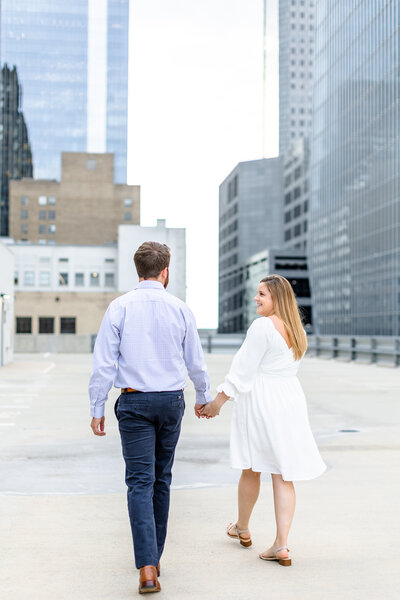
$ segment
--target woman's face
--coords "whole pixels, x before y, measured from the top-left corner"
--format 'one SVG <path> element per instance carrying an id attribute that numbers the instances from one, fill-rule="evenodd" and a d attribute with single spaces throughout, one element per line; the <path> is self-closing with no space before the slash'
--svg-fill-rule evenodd
<path id="1" fill-rule="evenodd" d="M 254 299 L 257 305 L 257 314 L 261 315 L 266 317 L 272 315 L 274 311 L 273 301 L 270 293 L 267 287 L 264 283 L 260 283 L 258 287 L 258 292 Z"/>

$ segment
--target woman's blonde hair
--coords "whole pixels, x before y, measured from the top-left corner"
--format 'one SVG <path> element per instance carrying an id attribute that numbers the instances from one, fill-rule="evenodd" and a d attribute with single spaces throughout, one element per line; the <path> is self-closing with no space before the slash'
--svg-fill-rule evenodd
<path id="1" fill-rule="evenodd" d="M 300 313 L 293 290 L 288 280 L 282 276 L 273 274 L 264 278 L 259 282 L 265 284 L 272 297 L 275 315 L 281 319 L 285 326 L 287 331 L 290 343 L 292 347 L 295 360 L 299 360 L 304 354 L 307 348 L 307 339 L 304 331 Z"/>

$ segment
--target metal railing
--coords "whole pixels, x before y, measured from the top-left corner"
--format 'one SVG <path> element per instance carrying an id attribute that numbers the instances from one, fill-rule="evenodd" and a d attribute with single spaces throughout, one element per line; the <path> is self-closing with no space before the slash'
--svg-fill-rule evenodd
<path id="1" fill-rule="evenodd" d="M 378 336 L 374 337 L 364 336 L 328 336 L 308 335 L 308 345 L 307 356 L 312 356 L 324 358 L 334 358 L 345 360 L 396 366 L 400 366 L 400 337 Z M 227 354 L 235 353 L 243 342 L 245 334 L 219 334 L 215 332 L 209 332 L 199 331 L 204 352 L 208 353 Z"/>

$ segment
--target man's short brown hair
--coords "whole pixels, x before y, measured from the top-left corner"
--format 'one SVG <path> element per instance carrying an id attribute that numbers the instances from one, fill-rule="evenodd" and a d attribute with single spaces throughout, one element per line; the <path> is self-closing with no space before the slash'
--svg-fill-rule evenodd
<path id="1" fill-rule="evenodd" d="M 144 242 L 137 250 L 134 256 L 134 260 L 138 276 L 145 279 L 158 277 L 163 270 L 167 267 L 169 267 L 171 254 L 170 249 L 167 245 L 156 242 Z"/>

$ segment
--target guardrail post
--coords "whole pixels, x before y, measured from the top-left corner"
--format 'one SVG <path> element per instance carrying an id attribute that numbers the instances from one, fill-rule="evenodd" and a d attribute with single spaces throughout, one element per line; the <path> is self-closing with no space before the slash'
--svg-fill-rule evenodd
<path id="1" fill-rule="evenodd" d="M 357 356 L 356 349 L 356 340 L 355 338 L 351 338 L 351 361 L 356 360 L 356 354 Z"/>
<path id="2" fill-rule="evenodd" d="M 333 358 L 337 358 L 338 356 L 338 338 L 333 338 L 332 341 L 332 356 Z"/>
<path id="3" fill-rule="evenodd" d="M 394 366 L 398 367 L 399 365 L 400 367 L 400 341 L 399 339 L 395 339 L 394 356 Z"/>
<path id="4" fill-rule="evenodd" d="M 375 338 L 371 338 L 371 363 L 376 363 L 377 361 L 377 341 Z"/>

